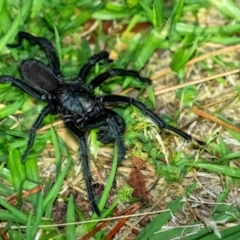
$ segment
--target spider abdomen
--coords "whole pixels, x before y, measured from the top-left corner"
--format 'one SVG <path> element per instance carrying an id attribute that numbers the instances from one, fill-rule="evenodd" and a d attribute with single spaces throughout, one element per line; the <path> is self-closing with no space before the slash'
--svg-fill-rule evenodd
<path id="1" fill-rule="evenodd" d="M 24 60 L 26 61 L 21 61 L 20 66 L 23 78 L 32 85 L 49 93 L 54 91 L 59 85 L 59 81 L 50 68 L 49 68 L 41 62 L 36 60 Z"/>

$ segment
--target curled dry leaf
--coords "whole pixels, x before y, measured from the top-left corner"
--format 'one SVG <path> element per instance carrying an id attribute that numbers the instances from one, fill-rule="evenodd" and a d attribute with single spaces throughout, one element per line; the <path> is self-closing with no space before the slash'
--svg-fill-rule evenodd
<path id="1" fill-rule="evenodd" d="M 140 158 L 133 156 L 132 159 L 132 166 L 140 170 L 147 168 L 146 167 L 146 163 Z"/>
<path id="2" fill-rule="evenodd" d="M 142 169 L 146 166 L 143 160 L 139 158 L 135 157 L 132 158 L 132 163 L 133 167 L 131 171 L 128 183 L 134 190 L 132 194 L 133 197 L 140 198 L 146 200 L 147 196 L 147 191 L 145 181 L 140 169 Z"/>

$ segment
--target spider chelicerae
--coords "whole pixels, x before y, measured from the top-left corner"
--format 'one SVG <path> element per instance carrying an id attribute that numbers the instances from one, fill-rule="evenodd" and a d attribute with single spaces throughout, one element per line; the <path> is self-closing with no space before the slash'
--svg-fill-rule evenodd
<path id="1" fill-rule="evenodd" d="M 109 69 L 95 77 L 88 84 L 86 80 L 91 68 L 102 61 L 107 65 L 110 61 L 108 52 L 104 51 L 92 56 L 80 70 L 77 76 L 70 81 L 64 81 L 60 69 L 59 59 L 54 45 L 48 40 L 42 37 L 37 37 L 25 32 L 18 32 L 18 43 L 7 45 L 10 47 L 20 47 L 24 39 L 34 45 L 38 45 L 45 51 L 50 65 L 46 65 L 42 62 L 34 59 L 22 60 L 20 63 L 20 68 L 23 80 L 8 75 L 0 76 L 0 83 L 12 83 L 12 85 L 27 93 L 34 98 L 47 103 L 35 121 L 31 129 L 27 146 L 22 156 L 24 162 L 33 145 L 37 130 L 40 126 L 44 118 L 49 114 L 60 114 L 64 121 L 65 125 L 75 137 L 79 144 L 80 148 L 80 157 L 84 179 L 85 179 L 88 198 L 94 211 L 100 216 L 100 211 L 95 201 L 89 165 L 88 148 L 86 137 L 87 133 L 92 129 L 99 129 L 98 134 L 98 140 L 105 144 L 111 143 L 115 142 L 118 150 L 118 165 L 121 163 L 126 153 L 126 150 L 123 139 L 123 135 L 126 126 L 123 118 L 117 113 L 108 107 L 119 105 L 133 105 L 149 118 L 157 125 L 159 129 L 165 129 L 175 133 L 187 140 L 191 141 L 192 137 L 179 129 L 169 125 L 162 119 L 149 109 L 147 106 L 133 98 L 125 96 L 113 95 L 94 96 L 94 89 L 108 79 L 115 76 L 130 76 L 137 79 L 142 82 L 151 83 L 148 78 L 141 77 L 137 71 L 121 69 L 117 68 Z M 196 140 L 200 144 L 204 144 L 203 142 Z"/>

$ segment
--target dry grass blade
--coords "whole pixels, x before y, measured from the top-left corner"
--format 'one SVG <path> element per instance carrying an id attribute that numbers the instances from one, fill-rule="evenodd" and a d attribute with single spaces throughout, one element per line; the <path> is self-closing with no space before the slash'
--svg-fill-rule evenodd
<path id="1" fill-rule="evenodd" d="M 234 131 L 238 133 L 240 133 L 240 129 L 221 120 L 201 110 L 195 107 L 193 107 L 192 110 L 195 114 L 211 121 L 220 125 L 225 128 L 227 128 Z"/>
<path id="2" fill-rule="evenodd" d="M 174 91 L 181 88 L 193 85 L 199 84 L 205 82 L 222 77 L 227 76 L 233 74 L 239 73 L 239 69 L 235 69 L 233 70 L 221 73 L 211 76 L 199 79 L 194 81 L 188 82 L 181 84 L 175 85 L 177 86 L 168 87 L 164 89 L 157 91 L 155 91 L 155 95 L 160 95 L 167 92 Z"/>
<path id="3" fill-rule="evenodd" d="M 113 228 L 104 239 L 105 240 L 111 240 L 114 236 L 121 228 L 129 218 L 130 217 L 125 217 L 127 218 L 122 218 Z M 140 208 L 141 204 L 134 204 L 134 207 L 127 212 L 127 215 L 135 213 L 139 208 Z"/>
<path id="4" fill-rule="evenodd" d="M 5 232 L 3 228 L 0 228 L 0 237 L 4 240 L 9 240 L 8 236 Z"/>
<path id="5" fill-rule="evenodd" d="M 36 193 L 41 191 L 43 188 L 43 186 L 38 186 L 28 191 L 23 193 L 22 198 L 26 198 Z M 17 202 L 18 202 L 18 200 L 15 194 L 14 195 L 8 198 L 7 201 L 8 203 L 12 205 Z"/>
<path id="6" fill-rule="evenodd" d="M 186 65 L 187 66 L 189 66 L 201 61 L 208 59 L 214 56 L 217 56 L 221 54 L 227 53 L 232 51 L 236 51 L 240 50 L 240 44 L 233 46 L 225 47 L 222 49 L 217 50 L 210 53 L 205 54 L 195 58 L 189 61 Z M 166 68 L 158 72 L 153 74 L 151 77 L 152 80 L 155 80 L 163 76 L 172 72 L 171 68 Z"/>
<path id="7" fill-rule="evenodd" d="M 98 226 L 93 229 L 88 233 L 79 239 L 80 240 L 87 240 L 91 238 L 95 234 L 102 229 L 110 222 L 115 219 L 114 217 L 122 216 L 121 217 L 118 223 L 122 223 L 123 221 L 123 224 L 119 224 L 122 226 L 124 223 L 130 216 L 125 217 L 127 218 L 122 218 L 124 214 L 125 215 L 130 215 L 137 211 L 137 209 L 139 209 L 141 205 L 140 203 L 136 203 L 128 207 L 123 210 L 116 213 L 113 218 L 111 218 L 98 225 Z M 117 232 L 120 228 L 120 226 L 118 224 L 113 228 L 115 233 L 113 234 L 115 235 L 117 229 Z M 110 233 L 111 235 L 112 237 L 113 231 L 111 231 L 106 237 L 108 237 Z M 116 226 L 118 226 L 117 228 L 116 230 Z"/>
<path id="8" fill-rule="evenodd" d="M 238 73 L 239 71 L 240 70 L 236 69 L 229 72 L 224 75 L 225 73 L 218 74 L 213 76 L 204 78 L 186 83 L 181 84 L 171 87 L 159 91 L 155 91 L 155 95 L 160 95 L 160 94 L 176 90 L 184 87 L 189 86 L 211 80 L 220 77 L 225 76 L 231 74 Z M 185 66 L 186 67 L 210 58 L 216 56 L 233 51 L 239 51 L 240 49 L 240 44 L 232 46 L 226 47 L 225 47 L 221 49 L 202 55 L 193 59 L 188 62 Z M 153 81 L 156 80 L 165 75 L 172 73 L 172 71 L 170 67 L 163 69 L 162 70 L 151 75 L 150 79 Z M 134 89 L 130 88 L 129 88 L 124 90 L 120 93 L 122 95 L 127 93 Z"/>

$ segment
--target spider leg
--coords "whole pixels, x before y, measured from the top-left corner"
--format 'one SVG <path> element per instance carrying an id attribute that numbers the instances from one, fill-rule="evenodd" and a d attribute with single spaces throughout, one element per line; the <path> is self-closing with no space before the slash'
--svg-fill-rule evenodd
<path id="1" fill-rule="evenodd" d="M 70 122 L 65 122 L 66 125 L 73 134 L 77 139 L 80 145 L 81 152 L 80 153 L 80 157 L 83 169 L 83 173 L 85 181 L 86 181 L 86 185 L 88 196 L 88 198 L 95 213 L 99 216 L 100 216 L 100 212 L 98 207 L 95 202 L 94 198 L 93 189 L 91 182 L 91 176 L 89 164 L 88 153 L 87 141 L 86 138 L 85 133 L 75 126 L 74 123 Z"/>
<path id="2" fill-rule="evenodd" d="M 103 109 L 103 115 L 99 116 L 97 122 L 95 119 L 87 120 L 82 127 L 86 130 L 90 130 L 94 128 L 98 128 L 100 129 L 98 133 L 98 140 L 105 144 L 115 142 L 117 147 L 118 155 L 118 160 L 117 165 L 119 166 L 123 160 L 126 154 L 126 150 L 123 139 L 122 135 L 125 129 L 126 125 L 124 119 L 119 115 L 115 112 L 109 109 Z M 113 185 L 115 188 L 116 186 L 116 182 L 114 178 Z"/>
<path id="3" fill-rule="evenodd" d="M 80 71 L 77 77 L 78 80 L 82 82 L 82 80 L 83 82 L 90 71 L 93 66 L 97 63 L 102 60 L 104 60 L 105 63 L 109 63 L 111 60 L 107 57 L 109 57 L 109 53 L 105 51 L 95 54 L 90 58 L 89 59 L 87 63 L 83 65 L 83 66 Z"/>
<path id="4" fill-rule="evenodd" d="M 158 116 L 148 108 L 142 103 L 138 101 L 133 98 L 123 96 L 113 95 L 102 96 L 102 102 L 105 106 L 107 105 L 122 104 L 126 104 L 133 105 L 139 109 L 142 112 L 149 117 L 157 124 L 160 129 L 165 129 L 170 130 L 170 131 L 175 133 L 180 136 L 189 141 L 191 141 L 193 140 L 192 136 L 172 126 L 167 124 L 163 119 Z M 205 143 L 201 141 L 197 140 L 196 141 L 201 145 L 205 145 Z"/>
<path id="5" fill-rule="evenodd" d="M 11 83 L 16 87 L 22 90 L 27 93 L 31 96 L 39 100 L 44 101 L 42 98 L 42 93 L 25 82 L 21 81 L 21 80 L 11 76 L 5 75 L 0 77 L 0 83 Z"/>
<path id="6" fill-rule="evenodd" d="M 95 128 L 100 128 L 103 134 L 98 136 L 98 140 L 99 140 L 105 143 L 108 143 L 116 141 L 117 146 L 118 150 L 118 165 L 122 161 L 126 153 L 126 151 L 123 140 L 121 136 L 125 128 L 125 123 L 121 116 L 111 110 L 107 109 L 103 109 L 103 115 L 100 115 L 96 122 L 96 119 L 86 120 L 81 127 L 88 131 Z M 91 182 L 91 175 L 89 165 L 88 150 L 86 137 L 85 132 L 79 129 L 74 123 L 69 120 L 71 119 L 66 119 L 65 123 L 66 125 L 79 142 L 81 151 L 80 158 L 82 163 L 84 179 L 85 179 L 87 188 L 88 198 L 91 204 L 92 208 L 97 215 L 100 216 L 100 212 L 96 204 L 94 199 L 93 188 Z"/>
<path id="7" fill-rule="evenodd" d="M 138 79 L 139 81 L 149 83 L 151 82 L 151 80 L 147 78 L 141 77 L 137 71 L 131 70 L 127 70 L 115 68 L 114 69 L 110 69 L 103 73 L 102 73 L 94 78 L 90 83 L 89 86 L 89 90 L 91 90 L 95 88 L 101 84 L 108 79 L 115 76 L 130 76 Z"/>
<path id="8" fill-rule="evenodd" d="M 126 150 L 123 139 L 121 131 L 119 131 L 118 125 L 116 121 L 115 120 L 113 115 L 111 115 L 111 116 L 107 118 L 107 122 L 109 126 L 109 128 L 108 137 L 109 135 L 111 136 L 112 134 L 112 138 L 114 138 L 117 145 L 118 153 L 118 165 L 120 165 L 120 164 L 124 158 L 124 157 L 126 154 Z"/>
<path id="9" fill-rule="evenodd" d="M 103 108 L 103 114 L 98 117 L 97 121 L 94 119 L 86 120 L 82 126 L 81 127 L 86 130 L 90 130 L 95 128 L 99 128 L 100 129 L 98 133 L 98 140 L 105 144 L 116 142 L 116 143 L 118 150 L 118 166 L 122 161 L 123 159 L 126 154 L 126 150 L 123 139 L 122 135 L 126 127 L 124 119 L 114 111 L 105 108 L 104 110 Z"/>
<path id="10" fill-rule="evenodd" d="M 30 43 L 38 45 L 42 47 L 45 51 L 49 60 L 51 68 L 56 76 L 60 76 L 60 65 L 58 57 L 57 52 L 53 44 L 48 40 L 42 37 L 36 37 L 26 32 L 19 32 L 18 35 L 18 43 L 14 44 L 8 44 L 9 47 L 13 47 L 13 48 L 22 46 L 21 45 L 23 40 L 25 39 L 29 41 Z"/>
<path id="11" fill-rule="evenodd" d="M 119 115 L 117 113 L 110 109 L 106 109 L 106 107 L 104 110 L 107 115 L 109 115 L 105 118 L 109 118 L 110 117 L 114 123 L 113 122 L 114 126 L 112 124 L 112 129 L 115 129 L 116 133 L 117 134 L 112 134 L 112 131 L 109 131 L 109 126 L 105 129 L 100 130 L 98 134 L 98 140 L 99 140 L 104 143 L 110 143 L 116 141 L 116 138 L 121 137 L 121 136 L 125 130 L 126 126 L 124 119 Z M 123 156 L 124 158 L 125 154 L 125 152 Z M 124 152 L 126 151 L 124 149 L 123 152 Z"/>
<path id="12" fill-rule="evenodd" d="M 48 114 L 53 112 L 54 108 L 52 105 L 47 105 L 47 106 L 43 108 L 40 114 L 34 123 L 31 129 L 28 142 L 27 147 L 22 156 L 22 161 L 26 161 L 25 160 L 29 153 L 33 145 L 35 138 L 37 130 L 41 124 L 43 120 Z"/>
<path id="13" fill-rule="evenodd" d="M 123 119 L 116 113 L 114 111 L 108 110 L 107 109 L 108 115 L 107 119 L 108 128 L 105 130 L 101 130 L 100 129 L 99 134 L 103 134 L 98 136 L 99 140 L 106 144 L 111 142 L 115 141 L 115 142 L 117 146 L 118 155 L 118 159 L 117 166 L 119 166 L 123 160 L 126 154 L 126 150 L 123 139 L 122 134 L 125 129 L 125 123 Z M 115 189 L 116 185 L 116 180 L 114 176 L 113 185 L 112 185 Z"/>

